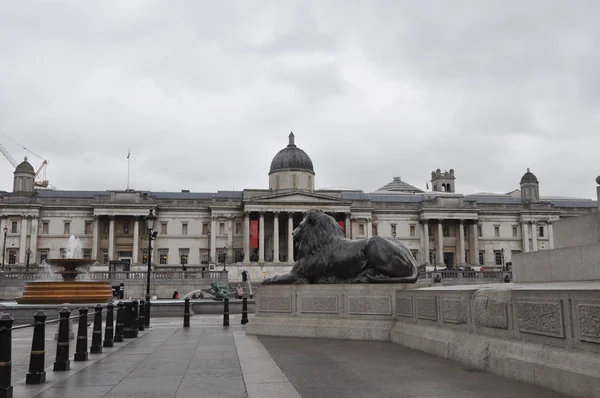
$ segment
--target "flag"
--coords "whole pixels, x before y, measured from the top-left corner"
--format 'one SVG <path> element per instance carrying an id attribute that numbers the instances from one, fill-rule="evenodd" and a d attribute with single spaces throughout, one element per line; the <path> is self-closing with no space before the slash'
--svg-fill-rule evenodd
<path id="1" fill-rule="evenodd" d="M 131 158 L 130 157 L 130 151 L 128 148 L 128 152 L 127 159 Z"/>

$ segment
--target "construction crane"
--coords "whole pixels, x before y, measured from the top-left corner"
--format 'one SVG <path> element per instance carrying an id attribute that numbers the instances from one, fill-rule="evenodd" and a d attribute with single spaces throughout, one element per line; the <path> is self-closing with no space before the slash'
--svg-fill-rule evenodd
<path id="1" fill-rule="evenodd" d="M 41 188 L 47 188 L 54 189 L 54 187 L 50 185 L 46 177 L 46 168 L 48 164 L 48 161 L 17 142 L 4 134 L 2 135 L 22 148 L 33 155 L 42 160 L 42 162 L 35 174 L 35 186 Z M 0 151 L 11 164 L 15 169 L 19 165 L 2 144 L 0 144 Z"/>

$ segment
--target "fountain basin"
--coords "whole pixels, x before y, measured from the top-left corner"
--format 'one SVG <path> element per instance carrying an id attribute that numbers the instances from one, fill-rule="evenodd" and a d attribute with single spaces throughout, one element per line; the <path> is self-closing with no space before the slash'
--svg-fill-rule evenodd
<path id="1" fill-rule="evenodd" d="M 29 282 L 25 285 L 22 297 L 15 298 L 16 302 L 20 304 L 53 304 L 72 303 L 76 304 L 83 303 L 103 303 L 112 300 L 112 287 L 110 282 L 96 281 L 80 281 L 74 282 L 64 281 L 50 281 L 46 282 L 36 281 L 34 282 Z"/>

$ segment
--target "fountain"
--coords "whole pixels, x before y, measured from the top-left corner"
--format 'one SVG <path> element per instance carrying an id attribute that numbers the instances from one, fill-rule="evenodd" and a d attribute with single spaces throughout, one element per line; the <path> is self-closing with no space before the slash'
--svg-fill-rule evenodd
<path id="1" fill-rule="evenodd" d="M 68 243 L 65 258 L 47 259 L 45 268 L 46 280 L 26 283 L 22 297 L 16 298 L 18 304 L 51 304 L 74 303 L 97 303 L 109 301 L 112 297 L 112 288 L 110 282 L 75 280 L 80 274 L 87 274 L 81 268 L 88 267 L 97 261 L 83 258 L 81 241 L 74 236 L 70 236 Z M 62 271 L 54 272 L 49 267 L 62 267 Z M 58 275 L 62 276 L 62 280 L 55 280 Z"/>

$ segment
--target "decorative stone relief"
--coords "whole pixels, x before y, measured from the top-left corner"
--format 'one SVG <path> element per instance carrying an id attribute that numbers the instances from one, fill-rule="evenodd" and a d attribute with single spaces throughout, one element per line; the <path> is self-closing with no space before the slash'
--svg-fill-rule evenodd
<path id="1" fill-rule="evenodd" d="M 565 339 L 563 320 L 563 313 L 562 306 L 560 301 L 549 302 L 523 301 L 517 301 L 515 305 L 516 311 L 517 328 L 521 332 L 539 335 L 543 335 Z"/>
<path id="2" fill-rule="evenodd" d="M 292 313 L 292 296 L 259 296 L 258 307 L 258 312 L 269 312 Z"/>
<path id="3" fill-rule="evenodd" d="M 579 326 L 579 340 L 595 343 L 600 343 L 600 304 L 577 304 L 577 310 Z"/>
<path id="4" fill-rule="evenodd" d="M 300 296 L 300 313 L 320 313 L 339 314 L 338 296 L 321 296 L 317 297 L 305 296 Z"/>
<path id="5" fill-rule="evenodd" d="M 400 316 L 414 318 L 413 303 L 413 296 L 407 297 L 396 297 L 396 307 L 397 315 Z"/>
<path id="6" fill-rule="evenodd" d="M 478 295 L 479 291 L 473 301 L 473 308 L 474 322 L 477 327 L 484 327 L 508 330 L 509 328 L 507 303 L 492 299 L 487 296 Z"/>
<path id="7" fill-rule="evenodd" d="M 392 306 L 390 297 L 384 296 L 380 297 L 348 297 L 348 313 L 354 315 L 392 315 Z"/>
<path id="8" fill-rule="evenodd" d="M 445 298 L 441 298 L 441 315 L 442 321 L 448 323 L 463 324 L 467 322 L 467 313 L 468 309 L 465 301 L 459 298 L 455 299 Z"/>
<path id="9" fill-rule="evenodd" d="M 421 319 L 425 319 L 435 321 L 437 321 L 437 302 L 436 297 L 429 297 L 427 298 L 417 298 L 416 302 L 417 306 L 417 317 Z"/>

